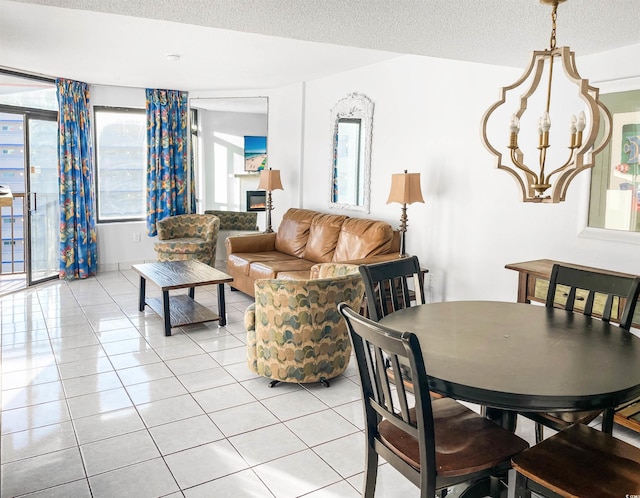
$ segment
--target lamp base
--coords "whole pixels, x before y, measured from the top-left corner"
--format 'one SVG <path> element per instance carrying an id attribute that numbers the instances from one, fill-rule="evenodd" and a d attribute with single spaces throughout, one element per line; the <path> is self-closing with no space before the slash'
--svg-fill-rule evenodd
<path id="1" fill-rule="evenodd" d="M 265 233 L 273 233 L 273 231 L 271 221 L 271 212 L 273 208 L 271 193 L 268 189 L 267 193 L 266 206 L 265 213 L 266 211 L 266 226 Z"/>
<path id="2" fill-rule="evenodd" d="M 400 246 L 399 257 L 402 258 L 407 257 L 406 250 L 405 240 L 406 228 L 403 230 L 401 227 L 400 232 L 400 237 L 401 235 L 400 242 Z"/>

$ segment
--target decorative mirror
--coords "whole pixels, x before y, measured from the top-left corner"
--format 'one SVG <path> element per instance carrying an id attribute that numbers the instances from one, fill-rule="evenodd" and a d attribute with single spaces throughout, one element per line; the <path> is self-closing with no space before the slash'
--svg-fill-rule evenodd
<path id="1" fill-rule="evenodd" d="M 268 138 L 268 97 L 190 97 L 190 109 L 197 109 L 199 128 L 198 143 L 194 142 L 192 148 L 195 152 L 196 176 L 199 182 L 198 201 L 199 210 L 211 210 L 243 211 L 250 206 L 245 203 L 245 192 L 257 190 L 259 175 L 259 166 L 265 159 L 264 145 Z M 249 149 L 249 145 L 256 148 Z"/>
<path id="2" fill-rule="evenodd" d="M 370 165 L 373 113 L 374 103 L 363 94 L 353 93 L 335 103 L 331 116 L 331 143 L 332 157 L 330 203 L 329 207 L 361 211 L 369 213 L 370 201 Z"/>

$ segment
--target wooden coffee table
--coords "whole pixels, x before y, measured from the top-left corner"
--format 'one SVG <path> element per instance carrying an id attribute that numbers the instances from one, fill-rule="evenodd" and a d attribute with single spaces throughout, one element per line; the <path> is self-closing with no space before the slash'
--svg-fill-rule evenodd
<path id="1" fill-rule="evenodd" d="M 226 325 L 226 316 L 224 292 L 224 283 L 231 283 L 234 277 L 196 260 L 184 260 L 150 263 L 133 265 L 132 269 L 140 274 L 139 311 L 144 311 L 145 303 L 164 319 L 165 335 L 170 336 L 172 327 L 218 320 L 221 326 Z M 219 315 L 194 300 L 195 292 L 195 287 L 218 284 L 218 307 Z M 162 289 L 162 298 L 145 298 L 147 279 Z M 180 295 L 169 297 L 169 290 L 189 288 L 188 295 Z"/>

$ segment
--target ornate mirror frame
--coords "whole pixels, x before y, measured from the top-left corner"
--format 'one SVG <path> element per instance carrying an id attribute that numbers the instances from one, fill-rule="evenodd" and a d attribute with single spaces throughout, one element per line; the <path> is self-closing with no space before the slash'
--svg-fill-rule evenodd
<path id="1" fill-rule="evenodd" d="M 363 94 L 353 93 L 337 102 L 331 112 L 331 151 L 330 198 L 329 207 L 333 208 L 353 210 L 369 213 L 370 207 L 370 191 L 372 128 L 374 103 Z M 338 197 L 339 179 L 338 170 L 339 152 L 343 149 L 345 144 L 341 144 L 338 130 L 340 122 L 359 124 L 359 134 L 356 146 L 359 150 L 357 170 L 352 173 L 360 179 L 355 181 L 359 187 L 358 199 L 351 202 L 342 202 Z"/>

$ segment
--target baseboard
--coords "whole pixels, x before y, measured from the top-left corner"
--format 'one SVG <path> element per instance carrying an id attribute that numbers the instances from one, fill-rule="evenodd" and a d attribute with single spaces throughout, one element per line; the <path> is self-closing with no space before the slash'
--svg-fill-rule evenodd
<path id="1" fill-rule="evenodd" d="M 102 264 L 98 263 L 98 272 L 121 271 L 130 270 L 133 264 L 141 264 L 154 262 L 157 260 L 153 259 L 151 260 L 144 260 L 125 262 L 108 263 Z"/>

